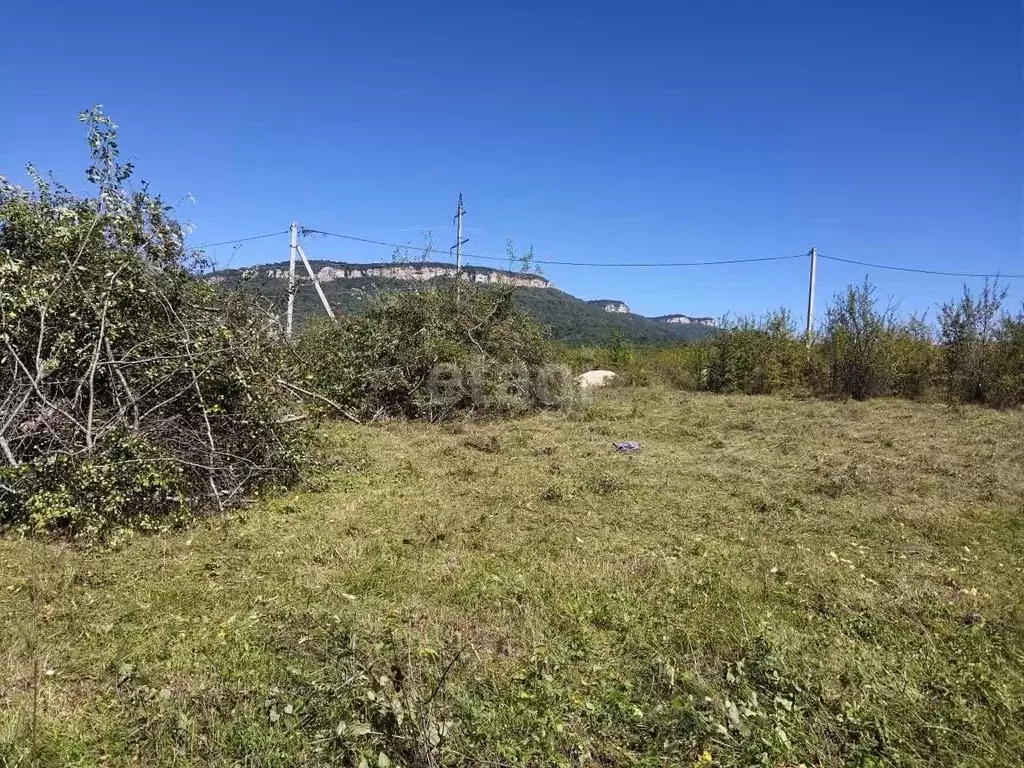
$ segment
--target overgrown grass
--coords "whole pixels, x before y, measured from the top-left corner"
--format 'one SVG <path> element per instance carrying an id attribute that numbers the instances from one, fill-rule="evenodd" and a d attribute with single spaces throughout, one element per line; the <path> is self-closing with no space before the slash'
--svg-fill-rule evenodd
<path id="1" fill-rule="evenodd" d="M 9 537 L 0 541 L 0 764 L 17 765 L 770 765 L 1018 765 L 1024 750 L 1024 465 L 1024 413 L 884 400 L 836 403 L 622 388 L 571 414 L 546 413 L 502 424 L 439 425 L 401 422 L 331 427 L 338 468 L 305 489 L 187 530 L 131 539 L 116 551 Z M 619 438 L 640 440 L 640 454 L 619 455 L 610 444 Z"/>

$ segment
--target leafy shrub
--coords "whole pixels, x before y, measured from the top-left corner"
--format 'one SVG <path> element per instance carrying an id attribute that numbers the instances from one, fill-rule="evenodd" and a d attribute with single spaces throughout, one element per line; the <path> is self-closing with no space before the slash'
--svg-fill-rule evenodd
<path id="1" fill-rule="evenodd" d="M 932 330 L 923 318 L 912 316 L 908 321 L 895 324 L 888 336 L 886 354 L 889 358 L 889 394 L 910 399 L 919 399 L 927 395 L 932 388 L 937 374 L 937 351 Z"/>
<path id="2" fill-rule="evenodd" d="M 188 514 L 225 508 L 263 485 L 295 478 L 298 431 L 280 420 L 280 349 L 272 334 L 273 321 L 239 296 L 223 294 L 196 276 L 201 262 L 183 246 L 183 232 L 159 197 L 125 188 L 132 166 L 118 163 L 116 126 L 96 107 L 83 115 L 93 159 L 87 175 L 98 191 L 94 198 L 81 198 L 30 169 L 36 187 L 31 193 L 0 179 L 0 527 L 15 525 L 75 534 L 106 533 L 122 527 L 153 528 L 171 524 Z"/>
<path id="3" fill-rule="evenodd" d="M 781 309 L 769 314 L 759 322 L 749 318 L 740 318 L 734 321 L 723 321 L 720 325 L 721 331 L 702 344 L 708 352 L 701 362 L 700 378 L 708 389 L 718 392 L 734 392 L 750 394 L 767 394 L 795 388 L 800 385 L 803 360 L 806 355 L 803 345 L 797 340 L 790 315 L 787 310 Z"/>
<path id="4" fill-rule="evenodd" d="M 568 370 L 551 364 L 552 352 L 542 328 L 514 307 L 512 288 L 495 289 L 457 281 L 441 281 L 413 291 L 396 292 L 376 299 L 364 315 L 345 318 L 340 322 L 314 321 L 306 328 L 295 345 L 301 371 L 324 401 L 359 420 L 388 415 L 440 420 L 462 412 L 491 415 L 521 413 L 542 405 L 557 405 L 570 393 Z"/>
<path id="5" fill-rule="evenodd" d="M 829 389 L 834 394 L 862 400 L 887 393 L 891 378 L 890 339 L 895 330 L 894 309 L 880 310 L 873 285 L 866 279 L 860 286 L 849 285 L 845 292 L 837 295 L 827 309 L 825 334 L 822 342 L 829 365 Z"/>
<path id="6" fill-rule="evenodd" d="M 637 346 L 626 338 L 618 329 L 612 331 L 611 338 L 611 344 L 608 350 L 607 363 L 604 367 L 617 373 L 617 377 L 612 381 L 612 386 L 646 386 L 652 383 L 652 376 L 649 364 L 651 355 L 638 352 Z"/>
<path id="7" fill-rule="evenodd" d="M 940 327 L 943 363 L 947 392 L 952 398 L 967 402 L 1004 406 L 1023 402 L 1020 393 L 1022 374 L 1020 351 L 1020 333 L 1021 316 L 1015 319 L 1004 314 L 1001 306 L 1008 292 L 995 281 L 987 281 L 977 296 L 965 285 L 960 299 L 942 304 L 940 315 Z"/>
<path id="8" fill-rule="evenodd" d="M 706 366 L 703 346 L 693 344 L 685 344 L 650 350 L 648 364 L 653 379 L 675 389 L 696 390 L 701 388 L 701 372 Z"/>
<path id="9" fill-rule="evenodd" d="M 1016 316 L 1004 316 L 996 336 L 997 344 L 994 365 L 995 377 L 992 394 L 992 403 L 1002 407 L 1009 407 L 1024 404 L 1024 304 Z"/>

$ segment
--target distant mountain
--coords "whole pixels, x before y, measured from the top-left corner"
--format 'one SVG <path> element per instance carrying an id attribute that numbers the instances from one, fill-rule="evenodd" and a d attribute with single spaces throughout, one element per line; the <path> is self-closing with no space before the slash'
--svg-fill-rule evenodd
<path id="1" fill-rule="evenodd" d="M 666 343 L 693 340 L 707 336 L 713 330 L 707 325 L 654 319 L 631 313 L 625 303 L 615 300 L 585 301 L 560 290 L 542 276 L 483 267 L 473 266 L 462 269 L 466 279 L 482 284 L 513 284 L 517 286 L 514 299 L 517 305 L 551 330 L 553 339 L 572 345 L 607 344 L 617 332 L 624 339 L 637 343 Z M 383 292 L 410 289 L 415 283 L 455 276 L 455 268 L 449 263 L 432 262 L 390 263 L 351 263 L 315 260 L 310 263 L 332 307 L 343 314 L 360 314 L 370 298 Z M 220 271 L 207 278 L 230 289 L 236 289 L 264 299 L 278 311 L 284 311 L 287 296 L 288 262 L 281 262 Z M 299 285 L 295 300 L 295 320 L 300 325 L 308 317 L 322 313 L 323 309 L 309 277 L 300 264 L 298 273 Z"/>

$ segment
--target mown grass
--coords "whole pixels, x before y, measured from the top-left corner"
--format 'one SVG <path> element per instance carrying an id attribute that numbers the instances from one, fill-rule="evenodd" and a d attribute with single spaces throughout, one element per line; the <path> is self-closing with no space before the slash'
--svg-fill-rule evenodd
<path id="1" fill-rule="evenodd" d="M 703 395 L 625 388 L 608 391 L 583 410 L 491 424 L 338 426 L 328 435 L 337 466 L 304 489 L 183 530 L 100 549 L 7 537 L 0 542 L 0 764 L 17 765 L 721 765 L 985 766 L 1021 764 L 1024 746 L 1024 414 L 883 400 L 849 403 Z M 616 439 L 640 440 L 641 453 L 621 456 L 611 446 Z"/>

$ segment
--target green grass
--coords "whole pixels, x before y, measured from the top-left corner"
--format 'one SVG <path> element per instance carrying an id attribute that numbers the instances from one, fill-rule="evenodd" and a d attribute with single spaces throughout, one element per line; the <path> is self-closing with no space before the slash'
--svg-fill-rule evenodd
<path id="1" fill-rule="evenodd" d="M 0 538 L 0 765 L 305 765 L 976 766 L 1019 765 L 1024 754 L 1024 413 L 893 402 L 837 403 L 621 388 L 572 414 L 544 414 L 512 422 L 445 426 L 405 423 L 333 426 L 328 437 L 336 466 L 307 487 L 182 531 L 124 541 L 118 548 L 90 548 L 15 538 Z M 641 454 L 619 456 L 610 445 L 621 438 L 641 441 Z"/>

